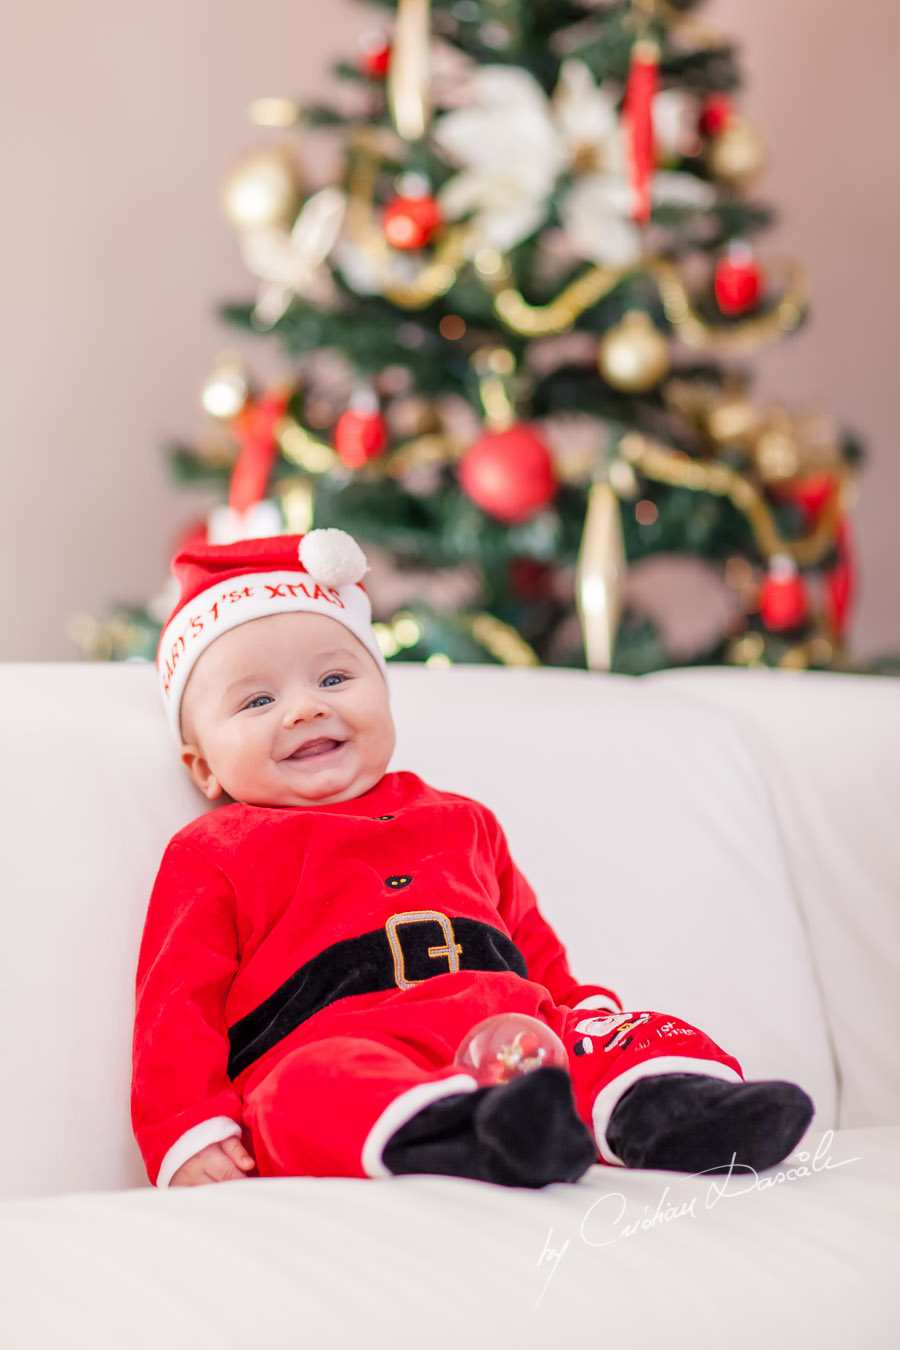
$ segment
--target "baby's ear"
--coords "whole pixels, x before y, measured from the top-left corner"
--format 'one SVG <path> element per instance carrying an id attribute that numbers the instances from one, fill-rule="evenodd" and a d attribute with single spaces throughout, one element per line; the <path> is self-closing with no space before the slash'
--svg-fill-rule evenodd
<path id="1" fill-rule="evenodd" d="M 181 759 L 187 768 L 194 782 L 209 800 L 213 800 L 223 794 L 223 788 L 213 773 L 208 761 L 204 758 L 197 745 L 183 744 L 181 750 Z"/>

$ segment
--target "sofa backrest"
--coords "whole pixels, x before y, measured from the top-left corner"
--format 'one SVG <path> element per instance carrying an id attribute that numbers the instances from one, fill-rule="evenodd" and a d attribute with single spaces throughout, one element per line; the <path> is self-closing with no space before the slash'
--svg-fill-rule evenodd
<path id="1" fill-rule="evenodd" d="M 672 1012 L 701 1027 L 740 1060 L 747 1077 L 784 1077 L 800 1082 L 814 1096 L 823 1128 L 836 1121 L 836 1081 L 824 1010 L 768 789 L 749 746 L 726 714 L 647 681 L 570 671 L 458 667 L 425 672 L 397 670 L 398 760 L 444 787 L 486 800 L 504 825 L 514 857 L 535 886 L 542 909 L 566 942 L 575 976 L 611 985 L 629 1008 Z"/>
<path id="2" fill-rule="evenodd" d="M 722 709 L 751 746 L 769 790 L 798 905 L 808 937 L 839 1073 L 839 1126 L 894 1125 L 900 1117 L 900 680 L 820 672 L 783 676 L 779 671 L 669 671 L 651 680 L 700 706 Z"/>
<path id="3" fill-rule="evenodd" d="M 812 1092 L 822 1129 L 836 1123 L 836 1079 L 826 1011 L 766 777 L 731 715 L 657 682 L 562 671 L 461 667 L 439 670 L 397 665 L 389 672 L 399 739 L 393 767 L 412 769 L 439 787 L 479 797 L 494 809 L 507 831 L 514 856 L 535 885 L 544 912 L 566 941 L 576 975 L 617 988 L 626 1007 L 669 1010 L 702 1027 L 740 1060 L 748 1077 L 790 1077 Z M 166 840 L 206 805 L 187 779 L 169 738 L 150 666 L 130 665 L 10 665 L 0 668 L 0 743 L 3 755 L 4 882 L 0 914 L 0 1070 L 6 1090 L 0 1158 L 0 1195 L 46 1194 L 141 1185 L 146 1179 L 131 1135 L 128 1109 L 133 976 L 147 899 Z"/>

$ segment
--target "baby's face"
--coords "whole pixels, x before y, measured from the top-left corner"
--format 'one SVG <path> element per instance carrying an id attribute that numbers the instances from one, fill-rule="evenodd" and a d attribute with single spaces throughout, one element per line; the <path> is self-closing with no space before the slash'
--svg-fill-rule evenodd
<path id="1" fill-rule="evenodd" d="M 206 796 L 213 800 L 224 791 L 237 802 L 261 806 L 296 807 L 347 801 L 371 789 L 383 775 L 394 749 L 395 737 L 386 684 L 374 658 L 346 627 L 328 616 L 308 613 L 288 613 L 251 620 L 223 634 L 200 656 L 189 678 L 182 705 L 183 761 Z"/>

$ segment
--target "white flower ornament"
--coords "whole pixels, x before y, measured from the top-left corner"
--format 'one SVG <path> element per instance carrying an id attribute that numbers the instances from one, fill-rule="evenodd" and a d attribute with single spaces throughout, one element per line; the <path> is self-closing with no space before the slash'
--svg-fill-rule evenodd
<path id="1" fill-rule="evenodd" d="M 261 328 L 271 328 L 286 311 L 294 295 L 301 296 L 314 304 L 326 306 L 335 300 L 336 290 L 325 260 L 338 240 L 346 212 L 346 194 L 334 187 L 327 187 L 312 195 L 302 208 L 291 231 L 274 226 L 258 226 L 243 231 L 240 240 L 242 255 L 248 270 L 262 282 L 253 315 L 254 323 Z"/>
<path id="2" fill-rule="evenodd" d="M 626 266 L 638 261 L 642 250 L 641 233 L 630 219 L 631 201 L 625 131 L 617 109 L 621 90 L 611 85 L 597 86 L 587 65 L 574 57 L 563 63 L 553 99 L 548 99 L 536 80 L 526 71 L 505 66 L 483 66 L 471 76 L 472 104 L 445 114 L 436 121 L 433 134 L 437 146 L 462 169 L 443 186 L 439 204 L 450 219 L 472 213 L 475 227 L 474 250 L 488 246 L 504 253 L 540 228 L 547 218 L 548 201 L 559 175 L 568 169 L 577 180 L 561 204 L 561 220 L 570 245 L 579 256 L 605 265 Z M 657 172 L 651 181 L 652 200 L 708 207 L 715 201 L 715 189 L 689 173 Z M 686 98 L 681 91 L 664 90 L 655 97 L 653 111 L 657 146 L 665 157 L 675 152 L 683 132 Z"/>

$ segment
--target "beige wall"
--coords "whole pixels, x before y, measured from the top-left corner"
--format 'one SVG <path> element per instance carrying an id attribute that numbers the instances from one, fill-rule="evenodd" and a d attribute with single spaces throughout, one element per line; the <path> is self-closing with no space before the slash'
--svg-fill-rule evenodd
<path id="1" fill-rule="evenodd" d="M 76 609 L 102 614 L 110 599 L 146 599 L 164 579 L 171 542 L 201 504 L 169 486 L 158 445 L 167 432 L 194 437 L 203 425 L 197 395 L 217 350 L 231 341 L 213 318 L 216 302 L 250 294 L 232 233 L 218 213 L 217 188 L 229 162 L 264 136 L 245 121 L 245 106 L 262 93 L 287 93 L 303 98 L 324 91 L 326 58 L 352 52 L 355 34 L 372 20 L 344 0 L 301 0 L 158 0 L 154 6 L 121 5 L 120 0 L 52 4 L 7 10 L 0 38 L 7 60 L 0 100 L 4 172 L 0 243 L 3 272 L 0 362 L 5 389 L 0 409 L 0 566 L 5 577 L 0 659 L 68 659 L 76 653 L 66 636 L 66 619 Z M 895 73 L 900 16 L 895 0 L 860 0 L 851 8 L 818 0 L 712 0 L 705 15 L 743 42 L 749 79 L 744 105 L 770 146 L 771 168 L 761 187 L 784 221 L 768 247 L 792 251 L 810 266 L 815 318 L 805 333 L 759 360 L 761 388 L 793 398 L 821 397 L 868 439 L 871 454 L 857 513 L 864 577 L 855 635 L 861 652 L 900 648 L 900 611 L 893 592 L 900 554 L 896 520 L 900 467 L 895 437 L 900 379 L 895 371 L 898 201 L 897 128 L 900 99 Z"/>

